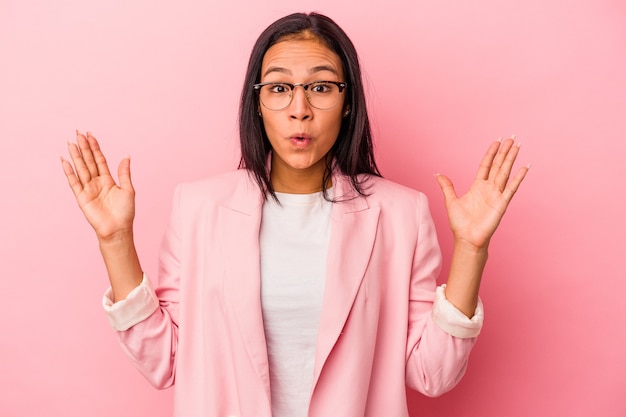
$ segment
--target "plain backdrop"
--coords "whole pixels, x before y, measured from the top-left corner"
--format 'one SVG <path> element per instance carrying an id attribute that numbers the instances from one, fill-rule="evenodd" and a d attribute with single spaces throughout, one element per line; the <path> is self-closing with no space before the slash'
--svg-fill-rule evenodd
<path id="1" fill-rule="evenodd" d="M 99 139 L 114 170 L 122 157 L 130 154 L 137 195 L 136 241 L 145 271 L 155 276 L 158 250 L 175 184 L 235 168 L 239 157 L 236 115 L 248 54 L 258 34 L 275 19 L 292 12 L 318 10 L 332 17 L 346 30 L 359 50 L 365 76 L 380 168 L 387 178 L 427 192 L 447 262 L 452 248 L 442 201 L 433 173 L 445 173 L 453 179 L 459 192 L 465 191 L 489 142 L 515 133 L 522 146 L 519 165 L 533 165 L 494 239 L 481 291 L 487 319 L 462 383 L 451 392 L 433 400 L 409 392 L 411 416 L 515 417 L 520 416 L 626 416 L 625 238 L 626 118 L 626 5 L 623 0 L 331 1 L 156 1 L 0 0 L 0 415 L 8 417 L 171 416 L 173 392 L 153 390 L 125 358 L 99 304 L 108 283 L 94 236 L 77 207 L 61 169 L 60 160 L 76 129 L 89 130 Z"/>

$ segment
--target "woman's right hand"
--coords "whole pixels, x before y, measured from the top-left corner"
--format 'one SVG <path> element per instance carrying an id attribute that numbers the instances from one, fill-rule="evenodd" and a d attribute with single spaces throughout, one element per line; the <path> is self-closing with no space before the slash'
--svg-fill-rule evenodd
<path id="1" fill-rule="evenodd" d="M 77 131 L 77 143 L 68 143 L 69 153 L 73 164 L 62 158 L 62 166 L 70 187 L 74 194 L 78 204 L 88 221 L 95 231 L 100 243 L 112 242 L 119 238 L 123 239 L 132 235 L 132 228 L 135 212 L 135 191 L 132 185 L 130 174 L 130 158 L 124 158 L 120 163 L 118 169 L 119 186 L 111 175 L 105 158 L 96 139 L 88 131 L 85 136 Z"/>

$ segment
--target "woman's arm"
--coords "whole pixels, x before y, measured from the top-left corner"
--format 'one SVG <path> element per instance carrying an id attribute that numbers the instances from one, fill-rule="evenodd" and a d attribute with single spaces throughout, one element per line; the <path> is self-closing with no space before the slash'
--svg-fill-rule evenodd
<path id="1" fill-rule="evenodd" d="M 73 164 L 61 157 L 63 170 L 79 206 L 87 220 L 94 229 L 107 270 L 113 292 L 114 301 L 122 300 L 136 287 L 142 282 L 142 271 L 133 240 L 133 223 L 135 212 L 135 194 L 130 175 L 130 158 L 125 158 L 120 162 L 118 170 L 119 187 L 115 182 L 109 171 L 108 165 L 96 139 L 89 133 L 82 135 L 77 130 L 76 143 L 67 143 Z"/>
<path id="2" fill-rule="evenodd" d="M 491 144 L 482 160 L 477 174 L 468 192 L 461 197 L 457 196 L 452 183 L 447 177 L 437 174 L 437 180 L 443 192 L 450 225 L 454 238 L 454 248 L 451 263 L 450 272 L 445 290 L 446 298 L 457 308 L 469 317 L 473 316 L 478 300 L 478 292 L 484 268 L 487 260 L 489 243 L 514 195 L 528 171 L 529 166 L 520 168 L 513 178 L 509 178 L 520 148 L 512 138 L 502 142 L 498 141 Z"/>

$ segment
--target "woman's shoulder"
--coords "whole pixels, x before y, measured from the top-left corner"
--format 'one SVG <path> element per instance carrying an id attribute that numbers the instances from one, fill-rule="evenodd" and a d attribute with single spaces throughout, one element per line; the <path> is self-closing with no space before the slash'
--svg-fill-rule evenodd
<path id="1" fill-rule="evenodd" d="M 228 171 L 219 173 L 202 178 L 189 181 L 183 182 L 178 186 L 191 190 L 200 190 L 229 187 L 249 177 L 248 171 L 244 169 L 235 169 L 237 170 Z"/>
<path id="2" fill-rule="evenodd" d="M 185 200 L 189 202 L 197 201 L 202 202 L 210 200 L 219 202 L 227 199 L 231 197 L 243 187 L 248 192 L 253 192 L 256 190 L 259 194 L 258 187 L 246 169 L 237 169 L 196 180 L 182 183 L 178 185 L 176 193 L 180 195 L 181 200 Z"/>
<path id="3" fill-rule="evenodd" d="M 369 176 L 364 183 L 364 191 L 369 201 L 397 205 L 398 203 L 415 204 L 420 204 L 428 201 L 426 195 L 422 192 L 410 187 L 382 177 Z"/>

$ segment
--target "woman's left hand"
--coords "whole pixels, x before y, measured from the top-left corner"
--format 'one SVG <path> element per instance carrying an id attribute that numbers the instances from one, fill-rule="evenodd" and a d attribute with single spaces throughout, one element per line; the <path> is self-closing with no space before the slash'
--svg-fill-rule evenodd
<path id="1" fill-rule="evenodd" d="M 439 174 L 435 175 L 443 193 L 450 226 L 456 242 L 462 242 L 479 250 L 486 250 L 490 240 L 498 226 L 510 202 L 525 176 L 530 166 L 520 168 L 512 178 L 510 178 L 511 171 L 519 151 L 519 145 L 514 143 L 514 139 L 508 139 L 502 142 L 498 141 L 491 144 L 481 162 L 476 176 L 469 190 L 465 195 L 458 197 L 452 183 L 448 177 Z"/>

